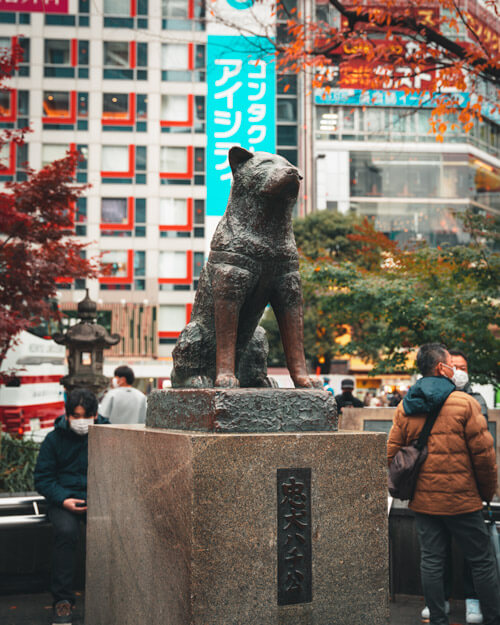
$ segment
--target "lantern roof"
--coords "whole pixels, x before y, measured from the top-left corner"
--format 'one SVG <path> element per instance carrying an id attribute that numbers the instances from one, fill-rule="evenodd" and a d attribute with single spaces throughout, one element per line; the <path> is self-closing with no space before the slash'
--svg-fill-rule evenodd
<path id="1" fill-rule="evenodd" d="M 111 334 L 101 325 L 96 323 L 97 315 L 97 305 L 90 297 L 87 288 L 85 298 L 78 303 L 78 314 L 80 321 L 71 327 L 64 333 L 60 333 L 54 334 L 52 338 L 56 343 L 65 345 L 69 347 L 74 346 L 80 346 L 86 350 L 89 350 L 94 347 L 103 349 L 108 348 L 118 343 L 121 338 L 119 334 Z"/>

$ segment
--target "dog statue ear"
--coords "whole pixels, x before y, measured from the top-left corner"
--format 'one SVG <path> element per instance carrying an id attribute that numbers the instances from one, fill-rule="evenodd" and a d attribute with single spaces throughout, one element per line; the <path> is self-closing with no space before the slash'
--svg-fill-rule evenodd
<path id="1" fill-rule="evenodd" d="M 248 151 L 245 149 L 238 146 L 233 146 L 229 151 L 228 155 L 230 166 L 233 174 L 239 166 L 253 157 L 253 153 Z"/>

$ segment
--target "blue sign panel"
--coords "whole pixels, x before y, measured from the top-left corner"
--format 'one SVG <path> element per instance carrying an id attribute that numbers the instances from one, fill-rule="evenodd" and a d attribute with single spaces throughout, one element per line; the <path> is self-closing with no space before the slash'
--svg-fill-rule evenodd
<path id="1" fill-rule="evenodd" d="M 371 90 L 334 88 L 327 92 L 316 91 L 315 96 L 315 104 L 320 105 L 361 106 L 406 107 L 417 107 L 430 108 L 435 106 L 435 98 L 442 98 L 443 94 L 436 94 L 431 98 L 427 95 L 407 93 L 402 90 Z M 483 100 L 481 107 L 482 114 L 500 124 L 500 113 L 497 106 Z M 455 92 L 450 95 L 459 108 L 465 108 L 469 102 L 474 103 L 478 99 L 471 98 L 469 94 L 461 92 Z"/>
<path id="2" fill-rule="evenodd" d="M 252 37 L 217 35 L 208 35 L 207 74 L 208 91 L 207 106 L 207 196 L 206 211 L 208 216 L 222 216 L 225 211 L 231 184 L 232 176 L 228 160 L 228 150 L 236 144 L 251 151 L 275 152 L 275 120 L 275 65 L 269 42 L 264 37 Z"/>

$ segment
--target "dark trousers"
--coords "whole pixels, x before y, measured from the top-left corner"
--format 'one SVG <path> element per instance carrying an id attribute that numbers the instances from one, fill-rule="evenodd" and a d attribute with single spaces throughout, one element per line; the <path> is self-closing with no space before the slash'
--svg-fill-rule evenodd
<path id="1" fill-rule="evenodd" d="M 481 605 L 484 625 L 500 625 L 500 587 L 495 560 L 486 526 L 481 511 L 471 513 L 451 516 L 430 515 L 415 513 L 416 526 L 421 552 L 421 577 L 426 605 L 430 608 L 430 625 L 448 625 L 449 621 L 445 613 L 445 603 L 444 578 L 450 534 L 455 537 L 471 570 L 474 586 Z"/>
<path id="2" fill-rule="evenodd" d="M 75 602 L 75 595 L 73 589 L 73 583 L 75 567 L 77 542 L 80 534 L 80 523 L 85 520 L 85 515 L 72 513 L 65 509 L 54 506 L 50 506 L 47 513 L 53 527 L 54 544 L 53 549 L 51 580 L 51 591 L 53 596 L 54 604 L 62 600 L 69 600 L 73 606 Z"/>

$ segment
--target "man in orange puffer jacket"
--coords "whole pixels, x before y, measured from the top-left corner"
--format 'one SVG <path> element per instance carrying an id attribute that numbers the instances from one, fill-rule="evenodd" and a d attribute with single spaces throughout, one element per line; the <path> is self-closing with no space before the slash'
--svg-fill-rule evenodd
<path id="1" fill-rule="evenodd" d="M 413 499 L 408 506 L 415 512 L 416 525 L 421 551 L 421 575 L 426 605 L 430 608 L 430 625 L 448 625 L 443 584 L 448 533 L 455 536 L 471 568 L 484 619 L 484 625 L 500 625 L 500 590 L 495 561 L 482 513 L 483 501 L 491 501 L 497 487 L 497 470 L 493 439 L 477 402 L 464 392 L 456 391 L 453 381 L 454 372 L 447 349 L 441 344 L 428 344 L 421 347 L 417 355 L 417 366 L 423 377 L 412 386 L 404 400 L 398 406 L 388 441 L 388 459 L 389 465 L 399 449 L 417 439 L 427 415 L 433 408 L 442 406 L 428 440 L 428 456 L 420 470 Z"/>

